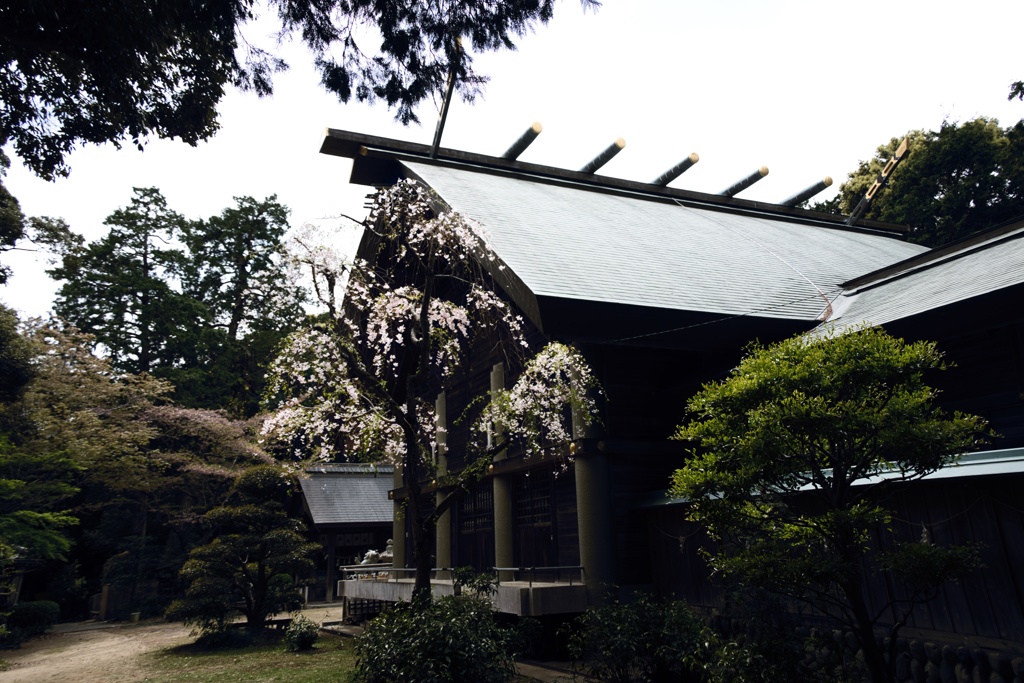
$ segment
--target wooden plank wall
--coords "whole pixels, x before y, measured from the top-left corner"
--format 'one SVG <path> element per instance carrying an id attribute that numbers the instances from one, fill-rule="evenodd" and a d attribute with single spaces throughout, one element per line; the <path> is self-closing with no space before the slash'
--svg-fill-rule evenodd
<path id="1" fill-rule="evenodd" d="M 704 382 L 726 376 L 742 356 L 738 350 L 714 353 L 649 348 L 591 345 L 582 348 L 601 383 L 605 394 L 604 426 L 609 438 L 652 440 L 669 438 L 684 418 L 687 400 L 700 389 Z"/>
<path id="2" fill-rule="evenodd" d="M 902 540 L 919 540 L 925 528 L 932 542 L 941 545 L 978 544 L 984 567 L 941 589 L 935 599 L 915 609 L 905 629 L 905 635 L 985 644 L 1024 643 L 1024 495 L 1024 474 L 1016 474 L 907 483 L 889 503 L 894 511 L 893 532 Z M 684 599 L 695 606 L 710 609 L 722 607 L 723 598 L 698 550 L 709 545 L 698 525 L 686 521 L 684 507 L 676 505 L 648 509 L 645 515 L 656 593 Z M 868 582 L 873 610 L 880 611 L 903 588 L 884 578 Z M 876 546 L 889 545 L 877 537 Z M 892 623 L 891 617 L 881 623 Z"/>
<path id="3" fill-rule="evenodd" d="M 929 375 L 925 380 L 940 390 L 938 401 L 941 406 L 950 411 L 957 410 L 982 416 L 987 419 L 998 434 L 993 443 L 993 448 L 1007 448 L 1024 446 L 1024 325 L 1004 323 L 985 328 L 957 327 L 951 330 L 949 324 L 937 329 L 926 326 L 914 329 L 915 335 L 905 335 L 909 338 L 937 339 L 937 346 L 951 364 L 947 370 Z"/>
<path id="4" fill-rule="evenodd" d="M 926 529 L 932 542 L 940 546 L 977 544 L 984 567 L 941 590 L 935 600 L 914 612 L 908 624 L 910 628 L 937 630 L 964 636 L 976 636 L 1024 643 L 1024 498 L 1020 493 L 1024 480 L 1024 475 L 968 477 L 904 485 L 902 493 L 892 501 L 895 513 L 894 532 L 904 540 L 918 540 Z"/>

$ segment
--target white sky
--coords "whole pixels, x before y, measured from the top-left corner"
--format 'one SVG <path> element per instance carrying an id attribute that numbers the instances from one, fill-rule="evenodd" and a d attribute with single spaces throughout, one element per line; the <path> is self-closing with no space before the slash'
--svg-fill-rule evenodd
<path id="1" fill-rule="evenodd" d="M 450 112 L 442 146 L 497 156 L 536 119 L 545 131 L 520 159 L 576 170 L 620 135 L 628 144 L 600 173 L 647 182 L 695 150 L 702 159 L 672 186 L 716 193 L 764 164 L 770 175 L 740 196 L 778 202 L 829 174 L 837 181 L 832 190 L 883 142 L 914 128 L 937 129 L 944 119 L 963 121 L 979 116 L 996 117 L 1005 127 L 1024 117 L 1024 102 L 1007 102 L 1009 83 L 1024 78 L 1018 31 L 1024 20 L 1024 4 L 1018 0 L 933 1 L 865 0 L 855 3 L 761 0 L 698 3 L 681 0 L 607 0 L 597 13 L 583 13 L 576 0 L 561 0 L 553 21 L 520 41 L 520 50 L 477 57 L 477 68 L 491 77 L 483 99 L 470 106 L 456 99 Z M 276 94 L 268 100 L 232 91 L 220 105 L 221 133 L 195 149 L 177 141 L 151 141 L 141 153 L 130 147 L 85 147 L 70 155 L 71 177 L 50 183 L 35 178 L 15 162 L 5 181 L 27 215 L 61 216 L 90 240 L 105 234 L 103 218 L 130 201 L 132 187 L 159 187 L 172 208 L 192 218 L 208 217 L 231 205 L 235 196 L 277 197 L 291 209 L 292 225 L 322 221 L 340 224 L 339 213 L 361 217 L 365 187 L 347 185 L 350 161 L 317 153 L 327 126 L 430 144 L 438 114 L 432 104 L 419 110 L 423 125 L 402 128 L 385 107 L 341 103 L 323 93 L 303 51 L 297 44 L 281 47 L 293 69 L 276 79 Z M 26 314 L 39 315 L 49 310 L 56 287 L 43 273 L 46 264 L 28 254 L 9 252 L 3 258 L 16 269 L 0 300 Z M 257 43 L 273 28 L 273 21 L 246 32 Z"/>

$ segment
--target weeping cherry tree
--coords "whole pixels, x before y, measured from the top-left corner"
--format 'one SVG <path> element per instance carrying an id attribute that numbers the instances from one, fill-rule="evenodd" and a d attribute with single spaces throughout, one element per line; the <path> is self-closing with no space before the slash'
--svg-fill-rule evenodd
<path id="1" fill-rule="evenodd" d="M 293 334 L 270 370 L 268 397 L 277 408 L 264 425 L 264 437 L 288 446 L 296 459 L 388 461 L 401 470 L 406 498 L 405 510 L 416 564 L 415 596 L 428 596 L 436 522 L 464 490 L 482 477 L 493 458 L 504 451 L 529 457 L 556 451 L 572 439 L 572 420 L 587 425 L 594 421 L 596 381 L 578 350 L 555 342 L 542 347 L 531 342 L 527 324 L 495 286 L 491 275 L 504 269 L 480 225 L 448 210 L 424 186 L 405 180 L 379 193 L 363 226 L 366 232 L 359 259 L 347 263 L 310 230 L 293 238 L 296 262 L 308 269 L 318 297 L 327 310 L 326 322 Z M 506 367 L 519 372 L 513 387 L 475 396 L 459 419 L 470 426 L 463 468 L 453 473 L 438 468 L 438 424 L 434 406 L 437 395 L 469 391 L 467 377 L 474 356 L 499 351 Z M 345 283 L 344 304 L 334 290 Z"/>

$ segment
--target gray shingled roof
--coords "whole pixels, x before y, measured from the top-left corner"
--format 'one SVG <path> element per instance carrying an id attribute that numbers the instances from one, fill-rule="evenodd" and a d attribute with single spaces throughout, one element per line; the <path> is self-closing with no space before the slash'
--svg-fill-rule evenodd
<path id="1" fill-rule="evenodd" d="M 795 223 L 762 216 L 686 207 L 670 202 L 602 192 L 405 160 L 403 165 L 432 188 L 451 207 L 481 224 L 499 257 L 537 297 L 553 297 L 732 315 L 750 315 L 811 321 L 820 316 L 843 282 L 921 253 L 925 248 L 884 236 Z"/>
<path id="2" fill-rule="evenodd" d="M 379 473 L 365 472 L 306 472 L 299 480 L 306 505 L 316 525 L 333 524 L 363 524 L 390 523 L 393 518 L 393 504 L 388 498 L 388 492 L 393 486 L 393 477 L 390 468 L 377 468 Z"/>
<path id="3" fill-rule="evenodd" d="M 964 247 L 923 263 L 910 263 L 906 269 L 844 292 L 835 302 L 828 326 L 838 329 L 861 324 L 881 325 L 957 302 L 963 301 L 1011 286 L 1024 284 L 1024 227 L 982 241 L 966 243 Z"/>
<path id="4" fill-rule="evenodd" d="M 334 473 L 357 474 L 380 474 L 391 476 L 394 471 L 394 466 L 386 464 L 362 463 L 357 462 L 353 463 L 346 462 L 344 463 L 320 463 L 307 466 L 305 470 L 308 473 Z"/>

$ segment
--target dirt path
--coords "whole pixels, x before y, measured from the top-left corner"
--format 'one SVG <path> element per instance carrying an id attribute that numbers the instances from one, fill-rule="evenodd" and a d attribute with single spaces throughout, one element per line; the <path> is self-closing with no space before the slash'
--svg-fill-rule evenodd
<path id="1" fill-rule="evenodd" d="M 142 624 L 80 626 L 67 628 L 33 639 L 17 650 L 0 650 L 0 658 L 9 662 L 13 667 L 0 673 L 0 683 L 37 683 L 41 682 L 66 683 L 113 683 L 139 680 L 140 670 L 139 661 L 140 655 L 156 650 L 189 642 L 188 629 L 178 624 L 156 621 Z"/>
<path id="2" fill-rule="evenodd" d="M 192 642 L 188 629 L 180 624 L 170 624 L 158 619 L 137 624 L 114 624 L 90 623 L 57 625 L 53 632 L 33 639 L 17 650 L 0 650 L 0 658 L 12 664 L 9 670 L 0 672 L 0 683 L 133 683 L 142 679 L 145 670 L 141 665 L 143 654 Z M 554 669 L 549 666 L 519 663 L 520 673 L 535 681 L 554 681 L 561 683 L 570 680 L 564 667 Z M 301 613 L 319 624 L 340 618 L 340 608 L 336 605 L 309 607 Z"/>

